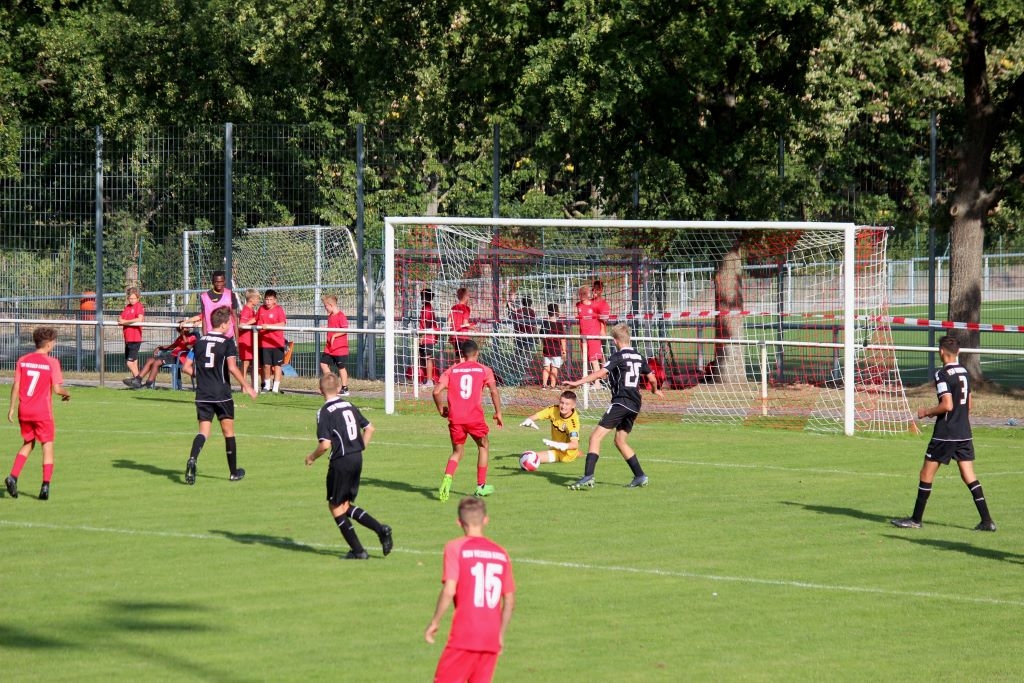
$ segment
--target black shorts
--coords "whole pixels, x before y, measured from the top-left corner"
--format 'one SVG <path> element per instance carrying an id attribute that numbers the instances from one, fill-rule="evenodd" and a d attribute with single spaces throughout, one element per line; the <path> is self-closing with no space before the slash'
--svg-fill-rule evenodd
<path id="1" fill-rule="evenodd" d="M 279 366 L 283 366 L 284 362 L 284 348 L 260 348 L 260 361 L 262 365 Z"/>
<path id="2" fill-rule="evenodd" d="M 331 366 L 338 370 L 346 367 L 347 355 L 332 355 L 322 352 L 319 363 L 324 365 Z"/>
<path id="3" fill-rule="evenodd" d="M 973 441 L 937 441 L 933 439 L 929 442 L 924 459 L 936 462 L 943 465 L 948 464 L 952 459 L 958 462 L 965 461 L 975 461 L 975 456 L 973 445 Z"/>
<path id="4" fill-rule="evenodd" d="M 419 356 L 422 358 L 436 359 L 437 353 L 437 346 L 435 342 L 430 344 L 419 344 Z"/>
<path id="5" fill-rule="evenodd" d="M 130 362 L 137 361 L 142 342 L 125 342 L 124 352 L 126 361 Z"/>
<path id="6" fill-rule="evenodd" d="M 332 458 L 330 462 L 326 480 L 326 486 L 327 500 L 331 505 L 336 506 L 346 502 L 354 502 L 357 496 L 360 482 L 362 464 L 363 460 L 361 451 Z"/>
<path id="7" fill-rule="evenodd" d="M 227 419 L 234 420 L 234 400 L 216 402 L 196 401 L 196 414 L 199 421 L 212 421 L 215 416 L 220 421 Z"/>
<path id="8" fill-rule="evenodd" d="M 613 404 L 609 406 L 598 424 L 604 428 L 628 433 L 632 430 L 637 413 L 619 404 Z"/>

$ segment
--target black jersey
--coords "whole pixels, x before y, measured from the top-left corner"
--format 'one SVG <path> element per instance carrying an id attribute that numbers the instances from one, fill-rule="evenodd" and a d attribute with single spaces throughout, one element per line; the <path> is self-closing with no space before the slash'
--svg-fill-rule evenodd
<path id="1" fill-rule="evenodd" d="M 937 417 L 932 439 L 943 441 L 964 441 L 973 439 L 969 415 L 970 392 L 967 369 L 957 363 L 951 363 L 938 370 L 935 374 L 935 383 L 937 396 L 940 400 L 944 394 L 951 394 L 953 406 L 951 411 Z"/>
<path id="2" fill-rule="evenodd" d="M 642 378 L 651 372 L 650 368 L 645 358 L 632 348 L 627 347 L 618 350 L 610 356 L 604 367 L 608 372 L 608 379 L 612 396 L 611 403 L 622 405 L 628 409 L 638 413 L 641 407 L 641 395 L 639 387 Z"/>
<path id="3" fill-rule="evenodd" d="M 233 400 L 227 363 L 228 357 L 237 357 L 237 348 L 234 338 L 213 332 L 203 335 L 194 345 L 194 371 L 196 382 L 196 402 L 221 402 Z"/>
<path id="4" fill-rule="evenodd" d="M 370 423 L 354 405 L 340 398 L 335 398 L 323 404 L 317 413 L 317 437 L 319 441 L 327 440 L 331 441 L 331 459 L 362 452 L 364 448 L 362 432 Z"/>

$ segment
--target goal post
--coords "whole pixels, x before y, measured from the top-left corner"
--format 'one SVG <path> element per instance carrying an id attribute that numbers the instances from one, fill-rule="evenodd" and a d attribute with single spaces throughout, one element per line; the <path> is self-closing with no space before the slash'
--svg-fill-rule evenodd
<path id="1" fill-rule="evenodd" d="M 448 346 L 453 333 L 445 319 L 459 287 L 469 291 L 477 324 L 470 334 L 481 341 L 482 361 L 495 368 L 506 409 L 531 412 L 554 397 L 540 392 L 541 360 L 551 328 L 546 318 L 563 320 L 569 348 L 562 379 L 575 379 L 587 373 L 589 352 L 600 340 L 586 338 L 576 310 L 579 287 L 603 287 L 607 325 L 625 321 L 638 348 L 650 358 L 667 396 L 665 401 L 645 401 L 644 411 L 679 413 L 684 419 L 724 422 L 748 422 L 788 416 L 807 428 L 835 431 L 905 431 L 912 422 L 894 352 L 869 351 L 866 347 L 891 341 L 886 314 L 885 229 L 847 223 L 748 221 L 645 221 L 444 217 L 387 217 L 384 222 L 385 410 L 393 413 L 398 399 L 421 398 L 420 382 L 430 382 L 420 361 L 419 314 L 422 290 L 431 289 L 440 326 L 429 333 L 440 350 L 436 365 L 442 368 L 453 361 Z M 607 391 L 592 386 L 581 396 L 584 409 L 592 413 L 607 406 Z M 603 340 L 604 357 L 612 349 L 607 339 Z"/>

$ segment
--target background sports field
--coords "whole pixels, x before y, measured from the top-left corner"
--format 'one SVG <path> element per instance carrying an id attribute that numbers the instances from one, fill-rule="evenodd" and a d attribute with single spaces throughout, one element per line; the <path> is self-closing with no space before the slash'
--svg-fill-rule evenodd
<path id="1" fill-rule="evenodd" d="M 523 415 L 507 415 L 510 426 L 493 434 L 491 535 L 512 554 L 518 584 L 517 607 L 497 674 L 499 681 L 624 681 L 1021 680 L 1024 595 L 1024 435 L 1019 427 L 976 429 L 978 471 L 1000 530 L 995 535 L 972 532 L 977 513 L 954 469 L 942 468 L 921 531 L 897 531 L 886 520 L 910 513 L 926 436 L 880 438 L 825 436 L 779 430 L 695 427 L 665 421 L 640 424 L 632 439 L 652 480 L 647 490 L 626 490 L 630 471 L 610 449 L 599 464 L 595 491 L 567 492 L 563 485 L 580 474 L 581 464 L 546 466 L 534 475 L 517 471 L 518 452 L 539 446 L 542 433 L 516 427 Z M 71 387 L 73 402 L 57 405 L 57 460 L 51 501 L 36 501 L 40 475 L 38 450 L 21 476 L 21 498 L 0 497 L 0 678 L 6 681 L 161 680 L 249 681 L 256 680 L 429 681 L 442 644 L 428 645 L 421 638 L 438 593 L 442 545 L 460 532 L 454 522 L 457 496 L 473 490 L 471 462 L 457 472 L 453 499 L 444 505 L 434 497 L 448 450 L 445 422 L 422 411 L 385 417 L 379 401 L 355 399 L 379 429 L 366 459 L 360 504 L 395 529 L 395 552 L 383 560 L 373 534 L 358 528 L 373 558 L 361 563 L 339 561 L 345 549 L 322 500 L 325 460 L 308 469 L 301 462 L 313 445 L 315 397 L 291 395 L 238 399 L 239 461 L 249 474 L 241 483 L 228 482 L 222 440 L 214 435 L 201 457 L 196 487 L 182 485 L 182 472 L 195 427 L 191 393 Z M 6 426 L 0 468 L 6 472 L 20 439 L 15 425 Z"/>

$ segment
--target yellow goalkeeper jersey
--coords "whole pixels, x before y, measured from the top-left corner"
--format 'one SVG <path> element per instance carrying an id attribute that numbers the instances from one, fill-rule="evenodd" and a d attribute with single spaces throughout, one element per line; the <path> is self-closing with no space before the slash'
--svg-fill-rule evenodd
<path id="1" fill-rule="evenodd" d="M 545 409 L 539 413 L 538 420 L 551 420 L 551 440 L 561 443 L 570 443 L 574 438 L 578 440 L 580 435 L 580 420 L 578 412 L 574 409 L 569 417 L 562 418 L 557 403 Z M 579 453 L 578 449 L 571 449 L 566 451 L 554 451 L 559 462 L 570 462 L 576 459 Z"/>

